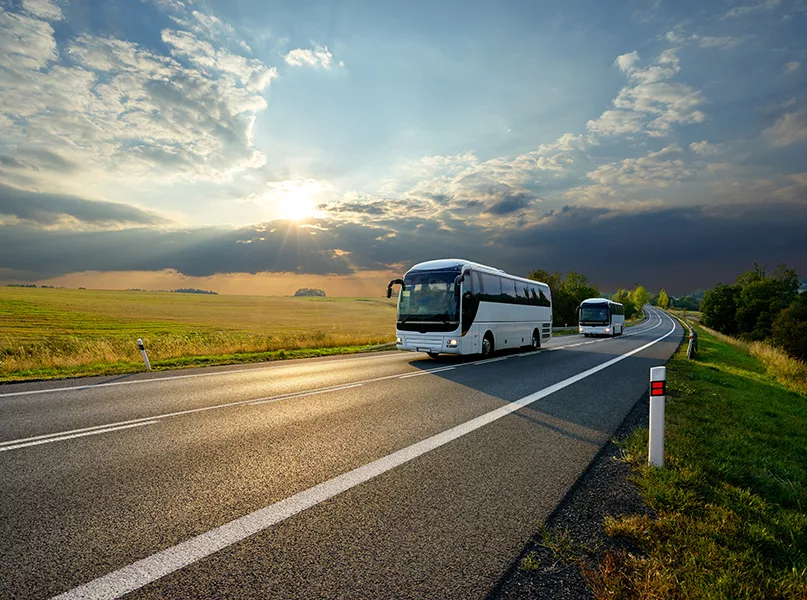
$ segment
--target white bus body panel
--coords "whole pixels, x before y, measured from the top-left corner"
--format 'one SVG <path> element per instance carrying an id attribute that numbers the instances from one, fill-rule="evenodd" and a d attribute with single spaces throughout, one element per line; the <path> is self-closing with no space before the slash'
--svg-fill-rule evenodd
<path id="1" fill-rule="evenodd" d="M 461 325 L 453 332 L 424 332 L 396 330 L 396 335 L 400 343 L 396 343 L 397 349 L 421 352 L 467 355 L 481 353 L 482 340 L 486 332 L 490 331 L 494 337 L 494 349 L 499 350 L 530 345 L 533 331 L 537 329 L 542 343 L 551 339 L 552 317 L 552 307 L 481 301 L 473 323 L 465 336 L 461 335 Z M 488 273 L 526 282 L 539 287 L 551 298 L 550 289 L 546 284 L 514 276 L 493 267 L 461 259 L 442 259 L 419 263 L 406 272 L 449 269 L 461 266 L 461 271 L 467 268 L 477 272 Z M 449 346 L 450 341 L 457 341 L 457 346 Z"/>

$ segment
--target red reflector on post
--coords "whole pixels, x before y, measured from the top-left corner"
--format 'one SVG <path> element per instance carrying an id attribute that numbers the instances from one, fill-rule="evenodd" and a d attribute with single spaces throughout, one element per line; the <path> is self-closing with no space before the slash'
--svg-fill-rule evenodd
<path id="1" fill-rule="evenodd" d="M 665 381 L 650 381 L 650 396 L 661 396 L 665 395 Z"/>

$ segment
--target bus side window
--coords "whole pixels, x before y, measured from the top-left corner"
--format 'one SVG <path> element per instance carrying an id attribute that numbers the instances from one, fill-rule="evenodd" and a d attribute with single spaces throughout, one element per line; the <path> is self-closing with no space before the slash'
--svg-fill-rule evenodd
<path id="1" fill-rule="evenodd" d="M 505 278 L 501 278 L 502 284 L 502 301 L 508 303 L 516 303 L 516 285 L 514 280 L 509 279 Z"/>
<path id="2" fill-rule="evenodd" d="M 540 306 L 540 301 L 537 289 L 535 286 L 530 286 L 530 293 L 529 304 L 536 306 Z"/>
<path id="3" fill-rule="evenodd" d="M 540 306 L 548 307 L 552 306 L 550 301 L 544 293 L 543 289 L 539 289 L 540 293 Z"/>
<path id="4" fill-rule="evenodd" d="M 491 302 L 496 302 L 501 301 L 501 294 L 502 290 L 501 285 L 501 281 L 499 277 L 491 274 L 483 273 L 482 276 L 482 299 Z"/>

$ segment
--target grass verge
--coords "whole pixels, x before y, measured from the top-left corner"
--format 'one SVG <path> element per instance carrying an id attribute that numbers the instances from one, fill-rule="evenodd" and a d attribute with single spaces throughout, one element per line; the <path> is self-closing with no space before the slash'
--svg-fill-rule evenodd
<path id="1" fill-rule="evenodd" d="M 151 361 L 152 370 L 156 371 L 196 367 L 229 365 L 273 361 L 278 360 L 308 358 L 365 352 L 386 349 L 394 349 L 394 346 L 360 345 L 362 346 L 344 346 L 320 348 L 311 348 L 257 352 L 177 357 Z M 0 383 L 7 383 L 76 377 L 97 376 L 126 374 L 145 371 L 142 361 L 119 361 L 110 363 L 104 362 L 56 367 L 42 367 L 19 371 L 9 374 L 0 374 Z"/>
<path id="2" fill-rule="evenodd" d="M 622 441 L 624 455 L 634 469 L 636 483 L 653 514 L 606 518 L 605 529 L 610 536 L 632 542 L 640 551 L 608 550 L 597 568 L 586 573 L 596 598 L 682 599 L 687 598 L 807 598 L 807 398 L 775 377 L 769 364 L 773 360 L 753 348 L 699 328 L 699 352 L 697 360 L 685 359 L 685 345 L 667 365 L 668 391 L 666 413 L 666 468 L 654 469 L 647 467 L 647 429 L 639 428 Z"/>

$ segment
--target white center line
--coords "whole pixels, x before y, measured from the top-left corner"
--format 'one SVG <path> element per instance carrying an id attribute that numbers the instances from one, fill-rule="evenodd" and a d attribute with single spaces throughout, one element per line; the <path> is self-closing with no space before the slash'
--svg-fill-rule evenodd
<path id="1" fill-rule="evenodd" d="M 7 445 L 0 447 L 0 452 L 8 451 L 31 446 L 72 439 L 87 436 L 99 434 L 142 426 L 154 424 L 159 422 L 159 420 L 150 420 L 122 426 L 110 427 L 66 435 L 51 437 L 44 439 L 38 439 L 34 441 Z"/>
<path id="2" fill-rule="evenodd" d="M 280 522 L 431 451 L 500 419 L 520 409 L 584 379 L 652 346 L 674 333 L 677 325 L 671 318 L 672 327 L 669 332 L 642 346 L 541 390 L 381 458 L 338 476 L 157 553 L 54 597 L 53 600 L 115 599 L 136 590 L 225 548 L 239 542 Z"/>
<path id="3" fill-rule="evenodd" d="M 452 370 L 456 368 L 455 366 L 448 366 L 440 368 L 420 372 L 418 373 L 413 373 L 399 376 L 400 379 L 404 379 L 409 378 L 436 373 Z"/>
<path id="4" fill-rule="evenodd" d="M 257 405 L 278 402 L 276 401 L 307 396 L 354 388 L 362 387 L 363 383 L 357 383 L 355 384 L 338 387 L 316 390 L 317 391 L 304 392 L 289 396 L 270 398 L 252 401 L 248 404 L 252 405 Z"/>

